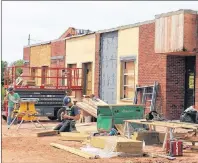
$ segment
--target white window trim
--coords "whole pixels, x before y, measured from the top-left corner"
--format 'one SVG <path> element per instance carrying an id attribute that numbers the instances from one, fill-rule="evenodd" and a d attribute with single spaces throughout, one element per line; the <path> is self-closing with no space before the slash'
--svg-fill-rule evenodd
<path id="1" fill-rule="evenodd" d="M 122 93 L 122 94 L 120 98 L 121 100 L 132 101 L 133 99 L 133 97 L 129 98 L 130 97 L 124 97 L 125 93 L 124 95 L 124 87 L 130 87 L 134 88 L 134 92 L 135 90 L 135 74 L 136 76 L 135 71 L 135 66 L 136 62 L 135 61 L 137 60 L 133 59 L 135 60 L 121 60 L 121 71 L 122 69 L 121 74 L 122 80 L 122 84 L 120 85 L 122 90 L 121 89 Z M 126 63 L 127 62 L 134 62 L 134 73 L 125 73 L 124 63 Z M 124 76 L 133 76 L 134 78 L 134 84 L 132 85 L 123 85 L 125 84 L 124 81 Z"/>

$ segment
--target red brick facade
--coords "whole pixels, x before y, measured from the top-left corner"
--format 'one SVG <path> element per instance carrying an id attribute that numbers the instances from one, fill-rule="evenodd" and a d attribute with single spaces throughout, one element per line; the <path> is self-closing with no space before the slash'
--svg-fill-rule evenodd
<path id="1" fill-rule="evenodd" d="M 66 32 L 63 33 L 59 39 L 61 39 L 75 35 L 76 35 L 76 29 L 72 27 L 68 28 Z"/>
<path id="2" fill-rule="evenodd" d="M 167 54 L 156 54 L 154 50 L 155 28 L 155 23 L 148 24 L 142 25 L 139 28 L 139 47 L 138 84 L 141 85 L 152 85 L 156 80 L 159 84 L 159 89 L 156 106 L 158 112 L 162 112 L 165 117 L 169 119 L 178 119 L 184 108 L 185 100 L 185 59 L 188 55 L 188 53 L 182 56 L 175 56 Z M 198 22 L 197 15 L 193 14 L 185 14 L 184 19 L 184 46 L 189 52 L 193 52 L 198 45 Z M 195 103 L 197 109 L 198 107 L 198 74 L 195 78 Z M 196 60 L 196 75 L 198 70 L 198 54 Z"/>
<path id="3" fill-rule="evenodd" d="M 30 47 L 24 47 L 23 52 L 23 60 L 25 61 L 24 66 L 29 66 L 30 64 Z M 24 68 L 23 71 L 23 75 L 25 76 L 29 76 L 29 69 L 28 68 Z M 26 80 L 29 78 L 25 77 L 23 78 Z"/>
<path id="4" fill-rule="evenodd" d="M 95 73 L 94 88 L 94 92 L 95 96 L 99 97 L 99 81 L 100 83 L 99 78 L 100 60 L 100 35 L 98 32 L 95 37 Z"/>
<path id="5" fill-rule="evenodd" d="M 51 63 L 50 67 L 54 67 L 63 68 L 65 67 L 65 58 L 66 50 L 65 46 L 66 46 L 65 40 L 59 40 L 51 42 Z M 56 76 L 57 72 L 58 71 L 53 70 L 52 69 L 50 73 L 52 78 L 52 76 Z M 50 83 L 54 85 L 55 84 L 57 83 L 56 79 L 51 79 L 51 82 Z M 59 57 L 62 56 L 62 58 L 60 59 L 52 58 L 55 57 Z M 61 80 L 59 78 L 59 84 L 61 84 Z M 61 72 L 59 72 L 59 75 L 61 75 Z"/>
<path id="6" fill-rule="evenodd" d="M 166 83 L 166 112 L 167 112 L 166 116 L 170 119 L 178 119 L 184 108 L 185 90 L 185 57 L 177 56 L 167 56 L 167 72 L 166 78 L 167 76 Z"/>
<path id="7" fill-rule="evenodd" d="M 155 23 L 150 23 L 152 24 L 141 25 L 139 28 L 139 49 L 138 78 L 138 84 L 141 85 L 153 85 L 155 80 L 156 81 L 161 85 L 159 85 L 159 89 L 156 106 L 158 112 L 162 112 L 165 116 L 167 115 L 166 108 L 166 64 L 167 60 L 166 55 L 158 54 L 157 55 L 154 51 L 155 33 Z"/>
<path id="8" fill-rule="evenodd" d="M 24 47 L 23 52 L 23 60 L 28 61 L 30 60 L 30 47 Z"/>
<path id="9" fill-rule="evenodd" d="M 194 14 L 184 14 L 184 47 L 185 47 L 187 51 L 191 52 L 196 48 L 198 48 L 198 43 L 197 45 L 198 39 L 198 31 L 197 27 L 198 19 L 198 15 Z"/>
<path id="10" fill-rule="evenodd" d="M 195 84 L 195 106 L 198 111 L 198 53 L 196 56 L 196 71 Z"/>

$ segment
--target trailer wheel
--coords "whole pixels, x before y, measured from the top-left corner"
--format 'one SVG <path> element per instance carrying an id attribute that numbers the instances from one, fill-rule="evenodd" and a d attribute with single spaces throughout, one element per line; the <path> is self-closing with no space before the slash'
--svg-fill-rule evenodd
<path id="1" fill-rule="evenodd" d="M 4 115 L 2 115 L 3 120 L 7 121 L 7 117 Z"/>
<path id="2" fill-rule="evenodd" d="M 57 118 L 59 122 L 63 121 L 61 119 L 61 113 L 65 111 L 65 108 L 60 108 L 57 113 Z"/>
<path id="3" fill-rule="evenodd" d="M 57 117 L 55 116 L 48 116 L 48 119 L 51 120 L 57 120 Z"/>

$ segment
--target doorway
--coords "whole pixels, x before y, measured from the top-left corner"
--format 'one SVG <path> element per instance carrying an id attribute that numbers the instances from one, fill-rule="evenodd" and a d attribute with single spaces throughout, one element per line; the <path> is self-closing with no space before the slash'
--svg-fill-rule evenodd
<path id="1" fill-rule="evenodd" d="M 35 80 L 36 72 L 36 68 L 33 68 L 32 66 L 31 71 L 31 80 Z"/>
<path id="2" fill-rule="evenodd" d="M 48 70 L 48 66 L 42 66 L 42 74 L 41 72 L 42 77 L 41 80 L 42 78 L 41 83 L 43 85 L 47 84 L 47 78 Z"/>
<path id="3" fill-rule="evenodd" d="M 67 64 L 67 68 L 69 68 L 73 69 L 77 68 L 77 64 Z M 71 83 L 74 87 L 76 85 L 75 80 L 70 81 L 73 83 Z M 73 70 L 71 71 L 72 79 L 74 79 L 74 71 Z M 71 96 L 75 96 L 75 91 L 72 91 L 72 92 Z M 69 82 L 70 82 L 68 78 L 67 79 L 67 83 L 69 86 Z"/>
<path id="4" fill-rule="evenodd" d="M 82 68 L 83 66 L 83 75 L 84 73 L 83 77 L 84 81 L 83 79 L 83 94 L 87 95 L 91 95 L 92 93 L 92 63 L 88 62 L 89 63 L 83 63 Z"/>
<path id="5" fill-rule="evenodd" d="M 186 68 L 185 81 L 185 109 L 195 104 L 195 77 L 196 73 L 195 71 L 196 61 L 196 57 L 194 56 L 190 56 L 192 57 L 186 57 L 186 66 L 185 64 Z"/>

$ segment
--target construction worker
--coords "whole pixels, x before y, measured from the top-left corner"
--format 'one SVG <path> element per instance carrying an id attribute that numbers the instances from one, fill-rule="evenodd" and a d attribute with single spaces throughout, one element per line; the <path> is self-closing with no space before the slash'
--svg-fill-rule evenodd
<path id="1" fill-rule="evenodd" d="M 11 115 L 14 108 L 14 106 L 20 99 L 20 98 L 19 94 L 14 92 L 14 88 L 13 87 L 9 87 L 7 90 L 8 92 L 7 96 L 8 104 L 8 111 L 7 124 L 10 125 L 12 120 Z"/>
<path id="2" fill-rule="evenodd" d="M 64 113 L 60 116 L 62 116 L 62 123 L 58 124 L 54 129 L 54 130 L 58 130 L 60 132 L 71 132 L 76 130 L 75 123 L 76 125 L 76 121 L 80 119 L 80 113 L 78 107 L 71 102 L 71 98 L 67 96 L 65 96 L 65 98 L 63 100 L 64 105 L 66 106 L 65 113 Z"/>

